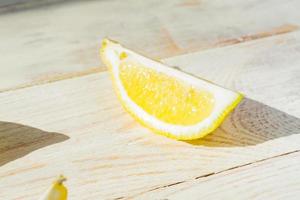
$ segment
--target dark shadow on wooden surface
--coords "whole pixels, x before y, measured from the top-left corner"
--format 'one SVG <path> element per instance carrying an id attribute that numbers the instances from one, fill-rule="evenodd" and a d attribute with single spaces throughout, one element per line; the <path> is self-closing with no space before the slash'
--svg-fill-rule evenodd
<path id="1" fill-rule="evenodd" d="M 225 147 L 248 146 L 256 145 L 271 140 L 278 138 L 300 133 L 300 119 L 293 116 L 287 114 L 281 111 L 256 101 L 252 100 L 246 97 L 231 114 L 227 118 L 219 128 L 212 133 L 201 139 L 189 141 L 184 141 L 193 145 L 197 145 L 213 147 Z"/>
<path id="2" fill-rule="evenodd" d="M 69 137 L 63 134 L 52 132 L 43 131 L 43 130 L 28 126 L 20 124 L 0 121 L 0 166 L 1 166 L 9 162 L 24 156 L 38 149 L 57 143 L 67 140 Z"/>
<path id="3" fill-rule="evenodd" d="M 19 11 L 31 9 L 40 8 L 42 7 L 43 8 L 50 6 L 57 6 L 55 5 L 70 3 L 78 1 L 93 1 L 91 0 L 0 0 L 0 14 L 2 14 Z"/>

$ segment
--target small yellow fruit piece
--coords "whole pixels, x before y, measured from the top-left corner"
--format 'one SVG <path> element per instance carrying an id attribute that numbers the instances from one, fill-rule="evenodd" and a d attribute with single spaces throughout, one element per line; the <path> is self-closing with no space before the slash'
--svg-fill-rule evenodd
<path id="1" fill-rule="evenodd" d="M 134 102 L 145 110 L 146 112 L 160 120 L 167 123 L 179 125 L 192 125 L 208 117 L 212 111 L 214 106 L 214 97 L 210 92 L 206 91 L 198 90 L 194 87 L 163 74 L 159 74 L 155 70 L 144 67 L 137 64 L 132 64 L 124 62 L 120 66 L 120 77 L 125 90 Z"/>
<path id="2" fill-rule="evenodd" d="M 67 189 L 63 184 L 64 181 L 66 181 L 66 178 L 64 176 L 60 175 L 53 183 L 51 187 L 46 192 L 39 200 L 67 200 L 67 193 L 68 195 Z"/>
<path id="3" fill-rule="evenodd" d="M 125 48 L 116 42 L 104 38 L 100 51 L 100 55 L 103 61 L 108 67 L 111 73 L 115 89 L 122 104 L 128 112 L 134 116 L 139 122 L 160 134 L 173 138 L 183 140 L 190 140 L 203 137 L 217 128 L 225 118 L 238 104 L 242 100 L 242 95 L 236 92 L 223 88 L 205 80 L 187 74 L 158 62 L 145 57 Z"/>

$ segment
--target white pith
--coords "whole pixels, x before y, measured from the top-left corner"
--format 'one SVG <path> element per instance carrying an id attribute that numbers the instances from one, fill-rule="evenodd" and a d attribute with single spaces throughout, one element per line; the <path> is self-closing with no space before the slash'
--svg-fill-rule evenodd
<path id="1" fill-rule="evenodd" d="M 197 134 L 201 133 L 206 134 L 205 131 L 223 114 L 224 110 L 236 100 L 239 96 L 239 94 L 234 92 L 210 83 L 182 72 L 169 67 L 163 64 L 147 58 L 137 54 L 125 48 L 118 44 L 110 43 L 105 49 L 103 53 L 106 58 L 110 63 L 113 76 L 115 81 L 115 85 L 119 92 L 121 99 L 128 109 L 135 113 L 136 116 L 149 126 L 154 128 L 162 132 L 170 133 L 175 136 L 180 138 L 180 136 L 188 137 Z M 187 83 L 197 88 L 208 91 L 214 95 L 215 102 L 213 110 L 209 117 L 193 125 L 176 125 L 164 122 L 147 113 L 133 101 L 129 97 L 121 82 L 119 75 L 120 55 L 123 51 L 129 56 L 125 59 L 131 60 L 135 62 L 140 63 L 144 66 L 157 71 L 165 74 L 169 76 L 174 77 Z M 198 137 L 202 137 L 199 134 Z"/>

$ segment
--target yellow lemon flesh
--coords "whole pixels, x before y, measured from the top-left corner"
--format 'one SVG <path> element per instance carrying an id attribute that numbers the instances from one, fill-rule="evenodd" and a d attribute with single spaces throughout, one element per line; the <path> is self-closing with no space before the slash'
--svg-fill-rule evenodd
<path id="1" fill-rule="evenodd" d="M 155 70 L 132 63 L 125 63 L 120 64 L 120 78 L 127 93 L 135 103 L 148 113 L 160 120 L 167 123 L 181 125 L 192 125 L 197 123 L 208 117 L 212 111 L 214 106 L 214 97 L 210 92 L 196 89 L 196 88 L 181 81 L 161 73 L 157 73 Z"/>
<path id="2" fill-rule="evenodd" d="M 64 181 L 66 181 L 66 179 L 63 175 L 59 176 L 57 180 L 54 181 L 50 188 L 46 192 L 40 199 L 41 200 L 67 200 L 67 193 L 68 195 L 67 189 L 63 184 Z"/>
<path id="3" fill-rule="evenodd" d="M 242 95 L 232 91 L 195 77 L 169 67 L 159 62 L 147 58 L 125 48 L 119 44 L 110 40 L 104 39 L 100 53 L 101 57 L 104 63 L 109 67 L 117 93 L 123 105 L 139 122 L 160 134 L 176 139 L 187 140 L 196 139 L 204 136 L 211 132 L 219 126 L 226 116 L 242 99 Z"/>

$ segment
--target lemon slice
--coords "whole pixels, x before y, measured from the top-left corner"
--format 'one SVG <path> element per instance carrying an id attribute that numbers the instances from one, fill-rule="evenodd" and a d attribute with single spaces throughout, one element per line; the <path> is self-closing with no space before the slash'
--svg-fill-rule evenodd
<path id="1" fill-rule="evenodd" d="M 64 176 L 60 175 L 57 180 L 55 180 L 51 186 L 39 200 L 67 200 L 68 193 L 67 189 L 63 184 L 64 181 L 66 181 L 66 178 Z"/>
<path id="2" fill-rule="evenodd" d="M 233 110 L 242 99 L 242 95 L 214 84 L 182 72 L 167 66 L 157 61 L 152 60 L 125 48 L 116 42 L 104 38 L 100 52 L 102 60 L 108 67 L 111 73 L 113 82 L 119 98 L 122 104 L 128 112 L 134 116 L 137 120 L 157 133 L 179 140 L 190 140 L 200 138 L 211 132 L 219 126 L 229 112 Z"/>

